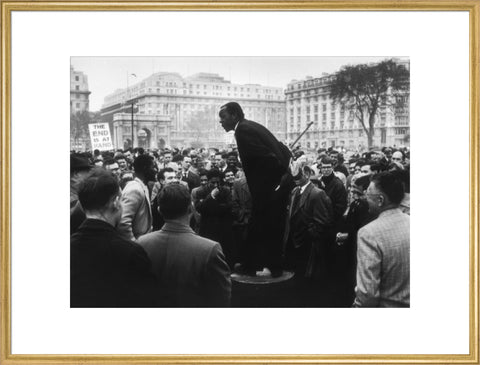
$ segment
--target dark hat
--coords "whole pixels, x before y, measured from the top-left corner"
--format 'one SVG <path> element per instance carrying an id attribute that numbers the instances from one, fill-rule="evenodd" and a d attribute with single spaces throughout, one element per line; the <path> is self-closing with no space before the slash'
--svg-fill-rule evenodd
<path id="1" fill-rule="evenodd" d="M 76 155 L 71 155 L 70 158 L 70 169 L 71 173 L 73 173 L 85 170 L 90 170 L 91 166 L 86 158 Z"/>

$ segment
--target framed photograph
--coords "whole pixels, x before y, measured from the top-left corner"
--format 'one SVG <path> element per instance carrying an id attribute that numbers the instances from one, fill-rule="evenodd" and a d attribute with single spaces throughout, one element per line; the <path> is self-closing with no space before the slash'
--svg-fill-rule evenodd
<path id="1" fill-rule="evenodd" d="M 1 174 L 1 364 L 85 364 L 358 363 L 479 363 L 479 241 L 478 237 L 479 129 L 479 1 L 440 2 L 406 1 L 256 1 L 93 2 L 48 1 L 26 2 L 1 0 L 2 15 Z M 157 150 L 187 140 L 193 149 L 199 143 L 230 143 L 234 137 L 219 130 L 219 101 L 212 110 L 200 110 L 192 104 L 181 110 L 174 107 L 177 90 L 191 97 L 208 98 L 189 75 L 217 80 L 219 84 L 257 87 L 255 98 L 275 105 L 272 114 L 249 104 L 249 96 L 231 93 L 231 99 L 247 106 L 245 116 L 266 125 L 286 145 L 301 137 L 303 149 L 359 149 L 360 136 L 368 146 L 408 145 L 411 175 L 410 292 L 408 308 L 353 308 L 337 305 L 296 307 L 276 304 L 274 295 L 267 306 L 234 305 L 230 308 L 81 308 L 70 305 L 70 225 L 67 214 L 69 151 L 77 149 L 128 149 L 131 145 Z M 369 138 L 368 131 L 359 132 L 328 105 L 307 89 L 350 65 L 374 65 L 392 59 L 409 69 L 409 109 L 407 118 L 385 112 L 384 119 L 393 128 Z M 130 103 L 122 90 L 143 94 L 139 82 L 153 75 L 173 75 L 177 78 L 158 82 L 185 82 L 181 89 L 171 86 L 171 95 Z M 71 117 L 73 108 L 104 113 L 84 130 L 80 128 L 82 121 Z M 216 123 L 205 130 L 178 126 L 205 114 Z M 325 134 L 320 127 L 300 136 L 302 130 L 317 117 L 319 126 L 325 118 Z M 345 120 L 344 134 L 336 136 L 331 119 Z M 208 88 L 208 97 L 223 99 L 228 90 Z M 309 119 L 298 118 L 296 92 Z M 252 304 L 263 295 L 261 288 L 250 293 Z M 84 91 L 81 84 L 84 77 L 89 82 Z M 161 119 L 150 123 L 151 114 Z M 105 137 L 103 130 L 110 128 L 111 134 Z M 176 133 L 183 128 L 185 137 Z"/>

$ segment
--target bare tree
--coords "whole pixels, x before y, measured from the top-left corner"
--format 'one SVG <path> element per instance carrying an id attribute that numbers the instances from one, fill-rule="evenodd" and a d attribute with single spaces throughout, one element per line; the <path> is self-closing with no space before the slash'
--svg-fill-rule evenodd
<path id="1" fill-rule="evenodd" d="M 341 68 L 342 69 L 333 75 L 329 88 L 330 97 L 337 103 L 343 105 L 361 124 L 367 135 L 369 149 L 372 146 L 375 129 L 375 125 L 377 113 L 382 107 L 400 107 L 400 103 L 407 102 L 410 88 L 409 71 L 404 65 L 400 64 L 393 60 L 386 60 L 379 63 L 373 64 L 348 65 Z"/>

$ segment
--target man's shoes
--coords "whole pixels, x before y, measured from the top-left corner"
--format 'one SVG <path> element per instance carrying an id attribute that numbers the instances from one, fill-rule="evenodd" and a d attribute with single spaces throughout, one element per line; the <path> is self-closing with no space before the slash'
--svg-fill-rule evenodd
<path id="1" fill-rule="evenodd" d="M 280 268 L 270 268 L 271 276 L 273 278 L 277 278 L 281 276 L 282 276 L 283 272 L 284 271 Z"/>
<path id="2" fill-rule="evenodd" d="M 243 264 L 238 263 L 234 265 L 234 273 L 239 275 L 246 276 L 256 276 L 256 272 L 255 268 Z"/>

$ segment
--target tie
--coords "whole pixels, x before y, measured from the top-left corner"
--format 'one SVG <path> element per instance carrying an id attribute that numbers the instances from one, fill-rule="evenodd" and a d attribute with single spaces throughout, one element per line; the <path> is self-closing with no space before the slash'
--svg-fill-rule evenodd
<path id="1" fill-rule="evenodd" d="M 286 246 L 290 231 L 290 220 L 298 205 L 300 198 L 301 194 L 300 193 L 300 188 L 297 188 L 297 189 L 294 194 L 287 219 L 286 225 L 283 238 L 283 254 L 285 254 L 285 252 Z"/>
<path id="2" fill-rule="evenodd" d="M 298 188 L 295 193 L 292 204 L 292 213 L 295 212 L 298 206 L 300 200 L 301 194 L 301 190 L 302 189 Z"/>

